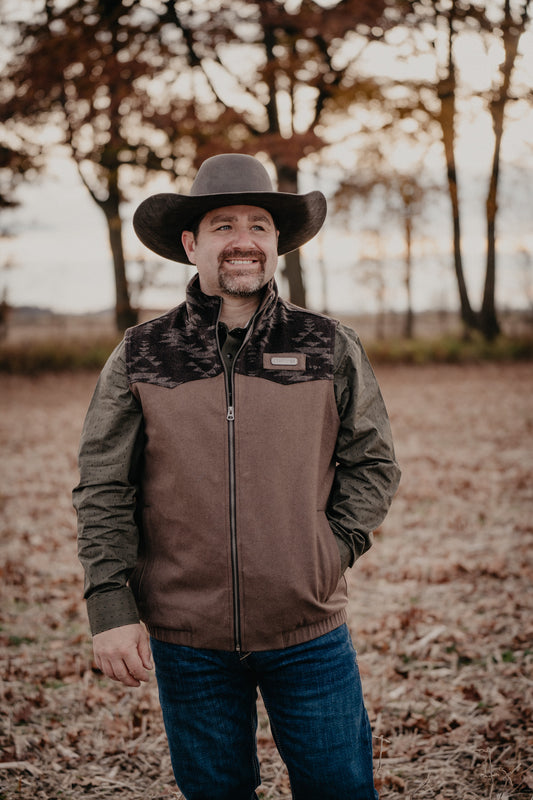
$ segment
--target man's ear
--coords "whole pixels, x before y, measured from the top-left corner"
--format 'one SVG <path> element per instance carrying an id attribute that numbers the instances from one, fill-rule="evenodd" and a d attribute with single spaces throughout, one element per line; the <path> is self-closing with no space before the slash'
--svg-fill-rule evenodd
<path id="1" fill-rule="evenodd" d="M 186 253 L 189 260 L 192 264 L 196 264 L 195 263 L 194 255 L 196 242 L 195 237 L 193 232 L 186 230 L 182 232 L 181 241 Z"/>

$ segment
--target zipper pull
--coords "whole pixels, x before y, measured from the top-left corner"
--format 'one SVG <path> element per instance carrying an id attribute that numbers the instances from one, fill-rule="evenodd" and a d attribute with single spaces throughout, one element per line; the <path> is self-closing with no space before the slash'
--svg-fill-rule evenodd
<path id="1" fill-rule="evenodd" d="M 227 415 L 227 419 L 228 421 L 232 421 L 235 419 L 234 412 L 234 408 L 233 406 L 229 406 L 228 408 Z"/>

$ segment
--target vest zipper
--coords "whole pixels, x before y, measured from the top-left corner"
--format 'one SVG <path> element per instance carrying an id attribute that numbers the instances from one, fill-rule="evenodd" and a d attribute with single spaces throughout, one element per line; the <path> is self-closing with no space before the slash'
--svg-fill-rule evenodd
<path id="1" fill-rule="evenodd" d="M 240 601 L 239 568 L 237 542 L 236 509 L 236 484 L 235 453 L 234 406 L 228 406 L 227 418 L 228 422 L 229 468 L 229 500 L 230 522 L 231 559 L 232 569 L 232 584 L 234 619 L 234 639 L 236 652 L 241 652 L 241 634 Z M 227 380 L 233 380 L 233 368 L 230 375 Z"/>
<path id="2" fill-rule="evenodd" d="M 231 558 L 232 572 L 233 613 L 234 635 L 234 644 L 236 652 L 241 652 L 241 620 L 240 597 L 239 565 L 237 541 L 236 500 L 235 434 L 234 380 L 234 364 L 245 343 L 246 337 L 237 351 L 228 370 L 224 361 L 220 344 L 217 321 L 216 339 L 220 357 L 223 363 L 225 374 L 226 398 L 227 404 L 226 417 L 228 425 L 228 452 L 229 474 L 229 501 Z"/>

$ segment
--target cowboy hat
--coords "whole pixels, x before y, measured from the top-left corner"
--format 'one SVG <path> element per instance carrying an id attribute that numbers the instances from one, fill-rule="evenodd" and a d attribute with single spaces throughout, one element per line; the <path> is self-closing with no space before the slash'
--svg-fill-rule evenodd
<path id="1" fill-rule="evenodd" d="M 148 248 L 165 258 L 186 264 L 190 263 L 181 242 L 181 235 L 184 230 L 188 230 L 208 211 L 228 205 L 251 205 L 260 207 L 270 212 L 279 231 L 278 254 L 282 255 L 298 248 L 313 237 L 320 230 L 326 215 L 326 199 L 320 191 L 313 191 L 302 195 L 274 191 L 267 171 L 255 157 L 242 154 L 221 154 L 207 159 L 201 166 L 193 183 L 190 195 L 162 193 L 149 197 L 141 203 L 134 214 L 133 223 L 136 234 Z"/>

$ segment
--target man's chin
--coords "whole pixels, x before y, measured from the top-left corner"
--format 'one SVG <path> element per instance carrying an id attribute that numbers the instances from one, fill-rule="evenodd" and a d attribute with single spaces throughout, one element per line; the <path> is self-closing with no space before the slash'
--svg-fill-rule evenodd
<path id="1" fill-rule="evenodd" d="M 264 272 L 260 274 L 250 275 L 229 275 L 226 273 L 220 273 L 219 278 L 219 286 L 223 293 L 231 296 L 240 297 L 252 297 L 260 293 L 264 286 Z"/>

